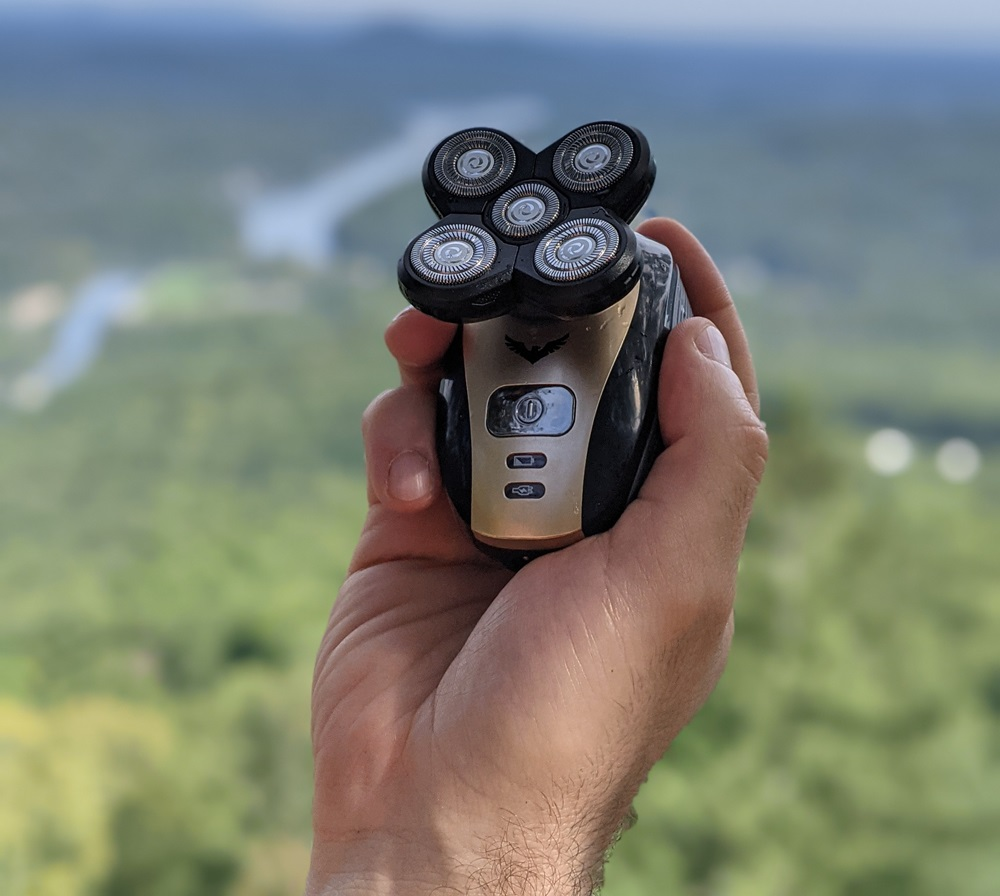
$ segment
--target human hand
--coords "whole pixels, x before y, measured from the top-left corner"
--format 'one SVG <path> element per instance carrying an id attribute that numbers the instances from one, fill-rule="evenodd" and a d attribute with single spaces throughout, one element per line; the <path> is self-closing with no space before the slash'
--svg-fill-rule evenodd
<path id="1" fill-rule="evenodd" d="M 435 394 L 441 359 L 455 328 L 408 309 L 390 324 L 385 340 L 399 364 L 402 386 L 376 398 L 363 418 L 370 511 L 319 651 L 313 692 L 313 738 L 315 758 L 314 845 L 307 894 L 461 894 L 579 896 L 594 890 L 608 849 L 648 771 L 709 695 L 722 671 L 732 638 L 735 577 L 751 504 L 765 464 L 767 446 L 748 346 L 723 280 L 702 246 L 678 223 L 658 218 L 639 227 L 640 233 L 671 247 L 697 317 L 680 324 L 666 342 L 658 400 L 666 448 L 634 501 L 611 530 L 537 559 L 514 575 L 479 553 L 441 488 L 434 447 Z"/>

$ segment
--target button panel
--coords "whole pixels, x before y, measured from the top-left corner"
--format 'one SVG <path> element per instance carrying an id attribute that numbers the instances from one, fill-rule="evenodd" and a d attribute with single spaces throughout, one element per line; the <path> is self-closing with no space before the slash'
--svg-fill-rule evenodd
<path id="1" fill-rule="evenodd" d="M 498 437 L 529 436 L 561 436 L 568 432 L 574 424 L 576 411 L 576 399 L 574 393 L 564 386 L 552 385 L 523 385 L 503 387 L 495 391 L 488 400 L 486 412 L 486 426 L 491 435 Z"/>

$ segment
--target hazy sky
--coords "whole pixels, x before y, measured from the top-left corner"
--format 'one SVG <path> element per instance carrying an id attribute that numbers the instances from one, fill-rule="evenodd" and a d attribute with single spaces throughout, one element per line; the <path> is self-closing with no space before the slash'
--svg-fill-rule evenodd
<path id="1" fill-rule="evenodd" d="M 607 31 L 749 38 L 800 38 L 811 41 L 838 41 L 946 45 L 971 45 L 1000 50 L 1000 0 L 910 0 L 758 0 L 752 3 L 742 0 L 566 0 L 502 0 L 495 2 L 471 0 L 216 0 L 211 4 L 187 0 L 0 0 L 0 9 L 61 7 L 80 8 L 113 8 L 137 11 L 153 9 L 217 9 L 252 11 L 285 18 L 354 21 L 380 17 L 429 23 L 449 23 L 459 26 L 471 25 L 576 29 L 597 32 Z"/>

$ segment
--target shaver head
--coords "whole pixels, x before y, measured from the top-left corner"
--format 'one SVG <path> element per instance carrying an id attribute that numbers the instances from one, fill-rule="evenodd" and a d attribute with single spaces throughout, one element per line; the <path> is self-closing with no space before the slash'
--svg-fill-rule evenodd
<path id="1" fill-rule="evenodd" d="M 615 213 L 626 222 L 630 222 L 640 210 L 653 186 L 656 170 L 647 139 L 636 129 L 615 122 L 601 121 L 581 126 L 546 148 L 537 157 L 536 170 L 543 178 L 555 180 L 562 188 L 575 197 L 574 207 L 599 205 Z"/>
<path id="2" fill-rule="evenodd" d="M 485 201 L 495 196 L 514 180 L 520 180 L 530 176 L 534 163 L 534 153 L 508 135 L 492 128 L 471 128 L 454 134 L 439 143 L 425 161 L 423 172 L 423 185 L 428 201 L 440 218 L 451 213 L 481 213 Z"/>
<path id="3" fill-rule="evenodd" d="M 554 317 L 565 320 L 597 313 L 611 306 L 631 291 L 641 275 L 641 259 L 634 232 L 618 217 L 599 207 L 578 209 L 518 254 L 519 298 L 517 313 L 525 317 Z"/>
<path id="4" fill-rule="evenodd" d="M 454 323 L 481 321 L 510 313 L 515 303 L 513 276 L 519 248 L 497 239 L 494 233 L 484 227 L 480 216 L 453 214 L 421 234 L 409 244 L 398 264 L 398 277 L 401 289 L 412 305 L 427 314 Z"/>
<path id="5" fill-rule="evenodd" d="M 652 188 L 655 170 L 647 139 L 638 131 L 622 124 L 601 121 L 579 127 L 537 154 L 502 132 L 487 128 L 472 128 L 447 137 L 427 156 L 422 177 L 428 201 L 442 220 L 412 241 L 398 262 L 400 288 L 412 305 L 431 315 L 452 322 L 476 322 L 509 314 L 529 318 L 572 318 L 601 311 L 623 298 L 639 279 L 641 263 L 634 235 L 628 226 Z"/>

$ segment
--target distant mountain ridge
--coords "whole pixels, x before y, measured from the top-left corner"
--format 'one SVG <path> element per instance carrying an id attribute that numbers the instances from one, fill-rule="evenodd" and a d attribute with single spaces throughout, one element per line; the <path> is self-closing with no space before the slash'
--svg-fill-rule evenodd
<path id="1" fill-rule="evenodd" d="M 39 8 L 32 10 L 0 10 L 0 68 L 46 62 L 47 51 L 78 50 L 66 62 L 81 62 L 88 51 L 126 45 L 150 50 L 174 48 L 193 61 L 211 50 L 221 66 L 230 66 L 250 47 L 264 53 L 263 64 L 297 47 L 308 55 L 310 49 L 326 49 L 323 70 L 347 74 L 365 68 L 370 89 L 387 82 L 401 84 L 394 75 L 408 68 L 406 84 L 412 93 L 426 86 L 461 92 L 481 90 L 484 81 L 504 93 L 530 86 L 545 94 L 547 74 L 581 71 L 593 64 L 595 71 L 587 75 L 586 93 L 598 100 L 621 88 L 623 77 L 608 77 L 619 71 L 635 82 L 666 75 L 681 79 L 694 102 L 719 93 L 719 89 L 756 92 L 758 100 L 869 103 L 989 101 L 1000 82 L 1000 53 L 867 47 L 718 42 L 683 40 L 561 37 L 547 32 L 447 30 L 409 24 L 299 24 L 279 22 L 254 13 L 84 10 Z M 517 65 L 503 65 L 504 60 L 517 59 Z M 699 76 L 684 77 L 693 68 Z M 476 70 L 477 79 L 463 73 Z M 384 63 L 373 69 L 375 58 Z"/>
<path id="2" fill-rule="evenodd" d="M 239 258 L 239 232 L 223 185 L 232 172 L 247 172 L 267 191 L 293 190 L 391 140 L 417 107 L 464 106 L 514 95 L 538 100 L 552 114 L 517 137 L 538 147 L 584 121 L 606 118 L 625 120 L 647 132 L 660 169 L 648 212 L 678 216 L 696 230 L 722 262 L 759 273 L 769 295 L 783 285 L 796 311 L 824 309 L 835 328 L 876 332 L 902 318 L 911 331 L 935 338 L 967 325 L 975 339 L 1000 330 L 995 291 L 1000 264 L 1000 55 L 611 40 L 559 40 L 543 34 L 441 31 L 398 24 L 348 28 L 275 26 L 249 17 L 61 15 L 0 13 L 0 118 L 6 127 L 0 167 L 7 216 L 0 219 L 0 295 L 53 277 L 53 259 L 63 258 L 67 288 L 102 268 L 144 269 L 167 258 Z M 356 208 L 338 234 L 343 252 L 375 259 L 389 278 L 401 246 L 430 219 L 415 162 L 412 176 L 372 205 Z"/>

